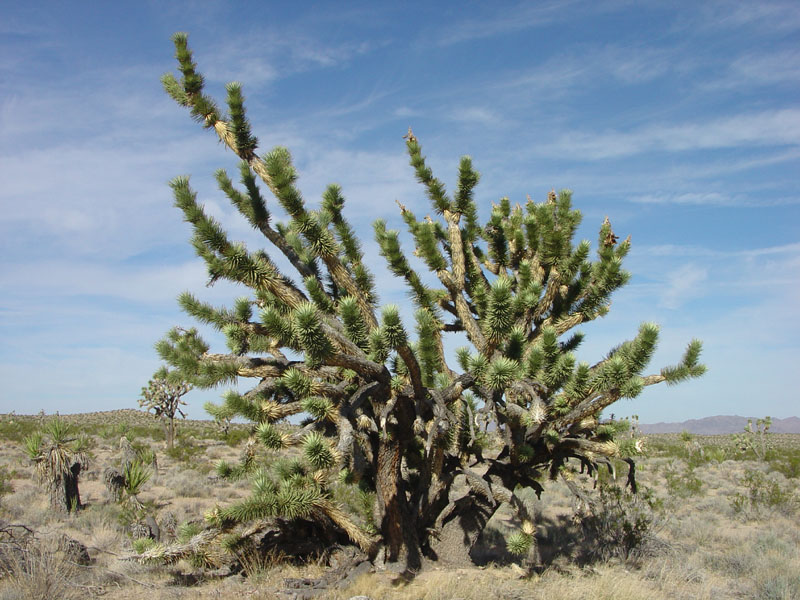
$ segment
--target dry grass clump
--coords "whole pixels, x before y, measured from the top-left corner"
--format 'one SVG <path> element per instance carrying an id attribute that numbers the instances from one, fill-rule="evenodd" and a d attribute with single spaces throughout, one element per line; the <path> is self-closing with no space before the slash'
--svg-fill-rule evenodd
<path id="1" fill-rule="evenodd" d="M 800 598 L 800 549 L 797 538 L 797 533 L 790 522 L 784 521 L 765 528 L 760 528 L 750 533 L 741 543 L 735 544 L 716 546 L 704 556 L 705 565 L 710 570 L 732 583 L 732 587 L 744 597 L 756 599 L 777 600 Z"/>
<path id="2" fill-rule="evenodd" d="M 19 548 L 14 552 L 8 551 L 4 553 L 4 564 L 0 564 L 0 600 L 76 600 L 86 594 L 76 582 L 77 567 L 62 553 L 57 552 L 39 543 L 32 543 Z"/>
<path id="3" fill-rule="evenodd" d="M 166 484 L 175 497 L 190 498 L 206 498 L 214 495 L 215 490 L 207 475 L 190 469 L 171 476 Z"/>
<path id="4" fill-rule="evenodd" d="M 542 575 L 527 579 L 521 578 L 521 570 L 512 567 L 484 569 L 461 569 L 457 571 L 440 570 L 425 572 L 406 584 L 387 574 L 365 575 L 347 589 L 330 592 L 320 598 L 335 600 L 344 600 L 360 595 L 375 599 L 408 600 L 485 600 L 489 599 L 530 600 L 646 600 L 674 598 L 661 592 L 658 587 L 638 574 L 618 565 L 610 564 L 587 570 L 576 570 L 567 574 L 553 570 L 545 571 Z"/>

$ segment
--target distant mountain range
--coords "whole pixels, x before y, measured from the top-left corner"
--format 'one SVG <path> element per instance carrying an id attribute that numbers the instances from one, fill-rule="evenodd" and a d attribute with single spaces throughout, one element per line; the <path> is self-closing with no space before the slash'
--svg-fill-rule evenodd
<path id="1" fill-rule="evenodd" d="M 748 417 L 721 415 L 672 423 L 640 424 L 640 428 L 643 433 L 679 433 L 685 431 L 690 433 L 708 435 L 738 433 L 743 431 L 747 424 L 748 419 L 752 419 L 755 428 L 757 417 Z M 770 433 L 800 433 L 800 417 L 790 417 L 783 419 L 773 418 Z"/>

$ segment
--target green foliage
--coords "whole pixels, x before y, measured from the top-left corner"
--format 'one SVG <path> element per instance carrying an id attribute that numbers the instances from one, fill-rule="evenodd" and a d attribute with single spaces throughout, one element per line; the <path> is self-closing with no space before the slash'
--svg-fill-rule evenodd
<path id="1" fill-rule="evenodd" d="M 317 469 L 324 470 L 331 469 L 336 463 L 334 455 L 328 443 L 323 436 L 316 432 L 314 432 L 305 437 L 303 444 L 303 449 L 304 455 L 310 464 Z"/>
<path id="2" fill-rule="evenodd" d="M 49 492 L 52 509 L 71 512 L 80 508 L 77 490 L 79 474 L 88 464 L 89 458 L 87 452 L 89 445 L 85 436 L 75 436 L 75 429 L 61 418 L 57 417 L 44 423 L 39 430 L 33 432 L 22 441 L 22 448 L 34 466 L 39 482 L 45 486 Z"/>
<path id="3" fill-rule="evenodd" d="M 152 474 L 140 461 L 133 461 L 126 465 L 123 473 L 125 480 L 125 484 L 124 488 L 125 492 L 128 496 L 136 496 L 141 492 L 144 485 L 150 480 Z"/>
<path id="4" fill-rule="evenodd" d="M 508 537 L 507 542 L 507 548 L 510 553 L 519 556 L 523 556 L 527 555 L 534 541 L 533 536 L 522 532 L 515 532 Z"/>
<path id="5" fill-rule="evenodd" d="M 705 366 L 699 363 L 699 358 L 703 344 L 698 340 L 692 340 L 689 344 L 679 365 L 663 368 L 660 374 L 665 377 L 667 383 L 671 385 L 685 381 L 691 378 L 698 377 L 704 374 L 706 370 Z"/>
<path id="6" fill-rule="evenodd" d="M 180 524 L 177 530 L 177 540 L 181 543 L 186 543 L 193 537 L 201 533 L 202 527 L 199 523 L 192 521 L 188 521 Z"/>
<path id="7" fill-rule="evenodd" d="M 791 486 L 780 483 L 775 477 L 771 477 L 759 469 L 747 469 L 739 484 L 744 490 L 733 495 L 731 499 L 731 506 L 735 514 L 753 517 L 761 516 L 765 512 L 778 511 L 788 514 L 795 514 L 800 506 L 800 499 L 796 490 Z"/>
<path id="8" fill-rule="evenodd" d="M 347 509 L 348 513 L 355 515 L 363 529 L 370 534 L 379 534 L 379 529 L 374 519 L 375 511 L 376 493 L 363 482 L 353 483 L 347 480 L 348 473 L 342 471 L 342 476 L 339 482 L 332 486 L 332 497 L 339 504 Z"/>
<path id="9" fill-rule="evenodd" d="M 23 449 L 30 460 L 35 460 L 40 455 L 42 446 L 44 441 L 44 437 L 42 431 L 36 431 L 27 436 L 23 440 Z"/>
<path id="10" fill-rule="evenodd" d="M 237 447 L 247 440 L 250 435 L 248 431 L 242 428 L 230 429 L 227 433 L 222 433 L 222 438 L 229 447 Z"/>
<path id="11" fill-rule="evenodd" d="M 147 551 L 155 547 L 157 543 L 154 539 L 148 537 L 145 537 L 132 540 L 132 546 L 134 551 L 138 554 L 142 554 Z"/>

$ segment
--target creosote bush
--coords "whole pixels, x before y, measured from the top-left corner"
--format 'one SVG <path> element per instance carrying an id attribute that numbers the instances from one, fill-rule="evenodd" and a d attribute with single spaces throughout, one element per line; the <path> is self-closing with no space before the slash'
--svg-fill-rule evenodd
<path id="1" fill-rule="evenodd" d="M 758 469 L 747 469 L 739 482 L 744 491 L 735 493 L 731 499 L 731 506 L 735 514 L 754 517 L 773 511 L 780 511 L 790 515 L 796 513 L 800 507 L 800 497 L 795 487 L 790 484 L 783 484 L 774 477 L 769 475 Z"/>
<path id="2" fill-rule="evenodd" d="M 614 425 L 599 421 L 600 412 L 619 400 L 639 396 L 648 385 L 678 383 L 703 374 L 700 341 L 691 341 L 679 363 L 650 374 L 646 370 L 658 342 L 658 326 L 648 323 L 594 364 L 578 361 L 574 353 L 584 338 L 575 328 L 607 314 L 611 296 L 631 278 L 622 266 L 632 241 L 618 238 L 607 218 L 601 225 L 594 259 L 589 241 L 573 242 L 581 218 L 567 189 L 519 205 L 501 197 L 483 222 L 475 198 L 479 175 L 468 156 L 462 157 L 452 193 L 433 174 L 411 129 L 405 137 L 410 166 L 430 204 L 430 215 L 420 219 L 409 207 L 399 206 L 416 261 L 402 247 L 408 241 L 382 219 L 374 222 L 374 235 L 388 271 L 405 282 L 413 309 L 410 321 L 394 304 L 382 306 L 357 233 L 345 217 L 343 188 L 331 183 L 315 208 L 303 198 L 290 151 L 280 146 L 261 154 L 246 113 L 242 84 L 228 84 L 226 112 L 206 93 L 184 33 L 173 36 L 180 75 L 163 76 L 165 91 L 240 159 L 237 178 L 220 169 L 215 176 L 221 192 L 268 244 L 266 249 L 253 249 L 230 239 L 220 223 L 206 213 L 185 175 L 171 181 L 175 203 L 192 229 L 192 246 L 207 265 L 209 286 L 224 278 L 249 290 L 229 307 L 215 307 L 185 291 L 178 302 L 191 317 L 225 335 L 228 351 L 214 353 L 195 328 L 174 328 L 156 347 L 177 378 L 203 389 L 253 379 L 252 390 L 224 392 L 222 404 L 208 410 L 217 419 L 240 417 L 252 423 L 252 434 L 239 465 L 220 464 L 221 476 L 252 478 L 252 496 L 210 512 L 190 551 L 202 543 L 216 543 L 233 529 L 244 535 L 263 518 L 307 519 L 344 536 L 371 556 L 418 570 L 423 556 L 465 561 L 486 523 L 504 502 L 511 505 L 528 530 L 534 522 L 516 493 L 522 487 L 542 492 L 543 482 L 573 463 L 593 473 L 624 453 Z M 525 530 L 512 544 L 530 567 L 538 560 L 533 535 Z M 295 453 L 291 462 L 262 465 L 256 458 L 256 447 Z M 469 344 L 450 355 L 447 337 L 460 333 Z M 299 429 L 282 428 L 278 423 L 299 414 L 304 419 Z M 362 509 L 345 511 L 340 502 L 355 498 Z M 497 434 L 498 445 L 487 447 L 487 432 Z M 626 455 L 632 485 L 634 459 Z M 276 253 L 292 272 L 279 270 Z M 336 492 L 338 486 L 353 486 L 351 493 Z M 175 558 L 180 547 L 159 554 Z M 267 193 L 275 198 L 277 207 L 268 206 Z"/>
<path id="3" fill-rule="evenodd" d="M 663 500 L 657 497 L 652 489 L 646 488 L 636 494 L 612 484 L 601 484 L 596 500 L 588 508 L 587 513 L 581 521 L 586 540 L 586 549 L 592 559 L 606 560 L 615 557 L 627 560 L 640 558 L 659 548 L 664 544 L 655 536 L 662 520 L 664 508 Z"/>

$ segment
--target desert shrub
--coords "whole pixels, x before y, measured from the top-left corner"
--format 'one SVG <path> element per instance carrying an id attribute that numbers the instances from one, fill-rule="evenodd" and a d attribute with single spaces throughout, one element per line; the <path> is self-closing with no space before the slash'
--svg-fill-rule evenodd
<path id="1" fill-rule="evenodd" d="M 226 432 L 228 433 L 219 432 L 217 437 L 231 447 L 236 447 L 248 439 L 251 433 L 246 429 L 240 428 L 230 429 Z"/>
<path id="2" fill-rule="evenodd" d="M 719 464 L 723 462 L 728 458 L 728 454 L 724 448 L 719 446 L 711 446 L 704 449 L 705 458 L 705 462 Z"/>
<path id="3" fill-rule="evenodd" d="M 5 439 L 14 442 L 21 442 L 39 428 L 36 420 L 28 418 L 16 418 L 11 415 L 0 420 L 0 439 Z"/>
<path id="4" fill-rule="evenodd" d="M 105 440 L 117 441 L 121 437 L 125 437 L 133 444 L 138 439 L 143 439 L 148 438 L 154 441 L 163 441 L 165 438 L 165 434 L 162 428 L 156 423 L 149 425 L 134 425 L 124 422 L 111 425 L 106 425 L 96 430 L 95 433 Z"/>
<path id="5" fill-rule="evenodd" d="M 10 482 L 10 481 L 13 476 L 13 472 L 8 470 L 6 466 L 0 464 L 0 500 L 4 495 L 14 492 L 13 487 Z"/>
<path id="6" fill-rule="evenodd" d="M 683 469 L 679 469 L 674 462 L 666 467 L 664 475 L 667 489 L 671 497 L 686 498 L 699 495 L 703 492 L 703 482 L 695 473 L 695 467 L 688 463 L 684 465 Z"/>
<path id="7" fill-rule="evenodd" d="M 800 450 L 794 449 L 783 449 L 779 452 L 775 451 L 768 453 L 767 458 L 769 468 L 771 472 L 778 472 L 782 474 L 788 479 L 795 479 L 800 478 Z"/>
<path id="8" fill-rule="evenodd" d="M 615 485 L 601 484 L 596 500 L 588 507 L 588 512 L 582 520 L 582 526 L 586 541 L 586 551 L 590 558 L 597 560 L 607 560 L 614 557 L 621 558 L 625 560 L 639 558 L 653 552 L 664 543 L 655 536 L 660 526 L 660 517 L 664 510 L 663 501 L 649 488 L 640 488 L 639 493 L 634 494 Z"/>
<path id="9" fill-rule="evenodd" d="M 179 435 L 173 448 L 166 450 L 166 454 L 171 458 L 182 463 L 191 464 L 195 463 L 197 458 L 204 453 L 205 448 L 195 443 L 194 439 L 190 437 L 186 437 Z"/>
<path id="10" fill-rule="evenodd" d="M 743 488 L 743 491 L 735 493 L 731 499 L 731 506 L 735 514 L 754 517 L 759 516 L 765 511 L 776 510 L 787 513 L 794 513 L 798 507 L 798 499 L 794 490 L 790 487 L 781 484 L 775 477 L 771 477 L 757 469 L 747 469 L 738 484 Z"/>

